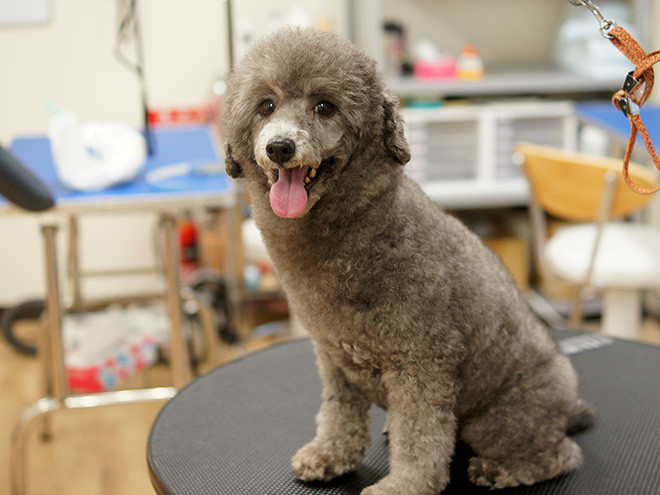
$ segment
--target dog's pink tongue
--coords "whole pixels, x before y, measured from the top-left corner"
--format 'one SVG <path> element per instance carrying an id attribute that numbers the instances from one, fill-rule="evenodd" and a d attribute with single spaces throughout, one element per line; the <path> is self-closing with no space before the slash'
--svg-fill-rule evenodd
<path id="1" fill-rule="evenodd" d="M 307 193 L 304 187 L 304 180 L 307 174 L 309 166 L 291 168 L 280 168 L 278 181 L 271 187 L 270 194 L 270 201 L 273 211 L 279 216 L 285 218 L 294 218 L 299 216 L 304 210 L 307 204 L 308 198 Z"/>

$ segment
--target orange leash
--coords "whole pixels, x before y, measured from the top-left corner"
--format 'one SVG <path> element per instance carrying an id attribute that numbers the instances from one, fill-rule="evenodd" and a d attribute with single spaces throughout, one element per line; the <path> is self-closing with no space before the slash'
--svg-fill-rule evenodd
<path id="1" fill-rule="evenodd" d="M 648 99 L 652 91 L 654 82 L 654 74 L 653 65 L 660 60 L 660 50 L 647 54 L 635 39 L 624 29 L 611 20 L 607 19 L 596 5 L 590 0 L 568 0 L 572 4 L 577 6 L 581 5 L 589 9 L 600 23 L 601 34 L 606 38 L 635 65 L 635 69 L 628 74 L 622 88 L 612 96 L 612 101 L 616 108 L 620 109 L 630 121 L 631 125 L 630 137 L 624 158 L 623 173 L 625 181 L 630 188 L 639 194 L 650 194 L 660 190 L 660 186 L 652 189 L 643 188 L 634 183 L 629 176 L 629 164 L 638 133 L 642 136 L 645 146 L 656 167 L 660 172 L 660 160 L 640 115 L 640 109 Z"/>
<path id="2" fill-rule="evenodd" d="M 647 54 L 633 37 L 623 28 L 616 26 L 607 33 L 613 45 L 635 64 L 635 69 L 628 74 L 622 89 L 613 94 L 612 101 L 616 108 L 620 109 L 630 121 L 631 129 L 628 144 L 624 158 L 623 171 L 624 178 L 628 186 L 637 193 L 644 194 L 651 194 L 660 190 L 660 186 L 652 189 L 643 188 L 634 183 L 629 176 L 629 163 L 638 133 L 642 138 L 648 152 L 658 170 L 660 170 L 660 160 L 640 115 L 640 109 L 648 99 L 652 91 L 654 82 L 654 74 L 653 65 L 660 61 L 660 50 Z M 641 95 L 637 94 L 641 91 Z"/>

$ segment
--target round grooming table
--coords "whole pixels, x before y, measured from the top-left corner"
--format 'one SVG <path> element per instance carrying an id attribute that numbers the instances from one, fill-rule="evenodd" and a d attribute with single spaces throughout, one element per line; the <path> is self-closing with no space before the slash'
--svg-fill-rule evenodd
<path id="1" fill-rule="evenodd" d="M 363 488 L 375 482 L 388 472 L 388 444 L 381 433 L 385 415 L 380 409 L 372 408 L 372 444 L 358 469 L 329 483 L 303 483 L 293 478 L 290 466 L 290 457 L 315 435 L 315 417 L 320 404 L 321 385 L 317 374 L 311 341 L 304 339 L 280 345 L 222 366 L 194 380 L 165 405 L 153 424 L 147 447 L 148 464 L 153 485 L 159 494 L 188 495 L 358 495 Z M 453 462 L 451 483 L 443 494 L 625 495 L 660 495 L 660 347 L 607 338 L 601 335 L 558 331 L 556 337 L 576 366 L 581 380 L 581 396 L 598 409 L 597 423 L 589 430 L 575 436 L 585 455 L 584 466 L 576 472 L 529 487 L 492 491 L 471 485 L 465 477 L 470 448 L 459 443 Z"/>

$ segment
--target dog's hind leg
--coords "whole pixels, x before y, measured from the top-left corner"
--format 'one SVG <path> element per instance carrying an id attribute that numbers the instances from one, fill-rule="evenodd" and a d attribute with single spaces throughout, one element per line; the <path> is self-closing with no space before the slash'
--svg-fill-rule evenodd
<path id="1" fill-rule="evenodd" d="M 469 461 L 468 475 L 473 483 L 494 488 L 528 485 L 551 478 L 578 468 L 582 462 L 582 454 L 579 446 L 565 434 L 576 411 L 576 381 L 571 370 L 562 373 L 551 372 L 561 365 L 561 358 L 537 375 L 527 375 L 525 380 L 518 381 L 507 392 L 500 395 L 490 407 L 475 416 L 461 421 L 460 437 L 473 449 L 477 456 Z"/>
<path id="2" fill-rule="evenodd" d="M 361 391 L 348 382 L 342 372 L 329 361 L 325 355 L 317 350 L 318 364 L 323 384 L 323 402 L 316 418 L 317 424 L 316 437 L 296 453 L 292 459 L 292 469 L 295 476 L 304 481 L 327 481 L 355 469 L 362 460 L 370 439 L 368 425 L 370 402 Z"/>
<path id="3" fill-rule="evenodd" d="M 469 479 L 476 485 L 487 486 L 493 489 L 498 489 L 523 485 L 530 485 L 539 481 L 549 479 L 578 468 L 582 463 L 582 454 L 578 445 L 567 436 L 555 447 L 545 452 L 495 459 L 479 456 L 470 459 L 468 470 Z"/>

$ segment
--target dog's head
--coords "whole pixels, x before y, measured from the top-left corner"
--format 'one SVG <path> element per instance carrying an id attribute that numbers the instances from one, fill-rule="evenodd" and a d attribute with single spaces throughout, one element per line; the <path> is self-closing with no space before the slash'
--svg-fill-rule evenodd
<path id="1" fill-rule="evenodd" d="M 383 167 L 406 164 L 410 157 L 395 99 L 385 92 L 383 81 L 374 62 L 354 45 L 339 36 L 310 29 L 285 29 L 258 41 L 233 71 L 229 78 L 224 107 L 223 124 L 226 140 L 225 153 L 227 172 L 235 178 L 242 177 L 258 182 L 262 190 L 269 193 L 272 210 L 281 217 L 292 218 L 304 215 L 333 187 L 348 163 L 360 154 L 368 154 L 371 159 L 365 166 Z"/>

